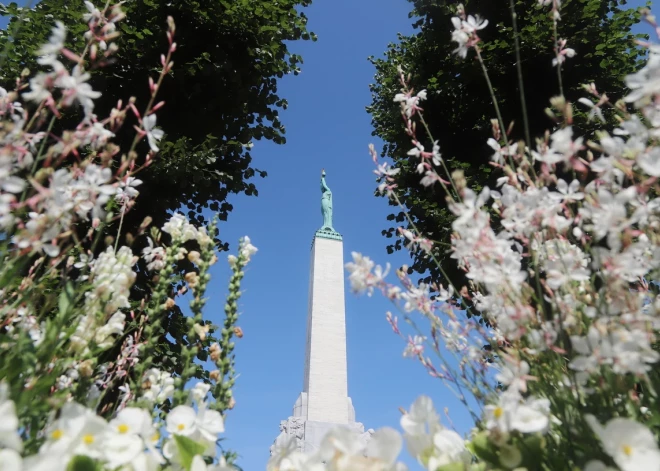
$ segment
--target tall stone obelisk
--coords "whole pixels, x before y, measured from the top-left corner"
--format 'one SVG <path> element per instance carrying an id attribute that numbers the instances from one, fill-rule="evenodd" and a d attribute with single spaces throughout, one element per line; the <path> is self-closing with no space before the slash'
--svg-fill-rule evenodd
<path id="1" fill-rule="evenodd" d="M 332 193 L 325 181 L 325 174 L 323 170 L 321 180 L 323 226 L 316 232 L 312 242 L 305 360 L 303 389 L 294 406 L 292 416 L 280 423 L 280 434 L 271 448 L 271 454 L 275 447 L 282 445 L 290 438 L 295 438 L 299 450 L 307 452 L 316 450 L 327 431 L 336 426 L 349 427 L 362 435 L 363 440 L 367 441 L 373 431 L 364 432 L 363 424 L 355 422 L 355 413 L 347 389 L 347 369 L 343 248 L 342 236 L 332 227 Z"/>

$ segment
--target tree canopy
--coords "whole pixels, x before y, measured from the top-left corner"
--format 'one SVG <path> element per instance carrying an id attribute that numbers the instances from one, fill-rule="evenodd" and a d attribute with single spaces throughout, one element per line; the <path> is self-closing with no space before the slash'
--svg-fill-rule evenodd
<path id="1" fill-rule="evenodd" d="M 204 209 L 225 221 L 233 208 L 227 197 L 232 194 L 258 195 L 257 187 L 252 181 L 255 176 L 265 177 L 266 173 L 253 166 L 250 149 L 254 140 L 266 139 L 278 144 L 285 144 L 285 129 L 278 112 L 287 107 L 287 100 L 278 94 L 278 79 L 288 74 L 298 74 L 302 58 L 288 49 L 292 41 L 317 39 L 306 29 L 307 19 L 302 11 L 312 0 L 134 0 L 121 4 L 127 18 L 117 24 L 121 36 L 116 40 L 119 49 L 108 66 L 90 70 L 92 88 L 104 93 L 95 103 L 94 113 L 101 117 L 107 116 L 118 101 L 135 97 L 138 110 L 142 111 L 150 99 L 149 77 L 156 79 L 161 70 L 160 57 L 169 50 L 166 35 L 167 18 L 171 16 L 176 23 L 174 67 L 162 84 L 157 98 L 166 102 L 157 112 L 157 124 L 166 134 L 159 144 L 160 152 L 151 165 L 136 176 L 144 182 L 137 188 L 142 195 L 124 218 L 119 237 L 138 252 L 147 243 L 144 237 L 133 240 L 145 218 L 150 217 L 154 226 L 161 227 L 172 212 L 187 206 L 189 219 L 196 225 L 205 224 Z M 62 21 L 68 30 L 66 47 L 79 54 L 85 45 L 83 37 L 88 28 L 82 16 L 88 12 L 84 0 L 42 0 L 31 9 L 21 8 L 15 3 L 0 6 L 0 14 L 10 17 L 8 27 L 0 32 L 0 84 L 10 89 L 26 67 L 34 74 L 42 67 L 36 63 L 38 47 L 46 43 L 56 20 Z M 157 348 L 157 366 L 175 374 L 180 371 L 180 351 L 195 339 L 188 339 L 186 318 L 177 305 L 170 307 L 159 329 L 160 342 Z M 143 299 L 153 283 L 142 259 L 138 264 L 138 278 L 133 287 L 135 300 Z M 114 140 L 124 154 L 129 151 L 135 134 L 129 119 Z M 55 124 L 64 129 L 79 122 L 82 112 L 65 116 Z M 180 263 L 180 274 L 196 270 L 185 258 Z M 118 236 L 119 221 L 107 229 L 107 236 Z M 138 149 L 140 155 L 146 155 L 149 148 L 143 141 Z M 226 251 L 229 244 L 216 238 L 217 247 Z M 202 347 L 197 357 L 204 361 L 209 352 Z M 107 358 L 98 361 L 109 361 L 116 357 L 116 351 L 110 351 Z M 173 297 L 180 285 L 172 285 L 169 296 Z M 205 344 L 214 340 L 210 334 Z"/>
<path id="2" fill-rule="evenodd" d="M 285 129 L 277 111 L 287 107 L 287 101 L 278 95 L 277 80 L 287 74 L 297 74 L 303 58 L 288 49 L 286 42 L 316 37 L 306 29 L 307 20 L 299 7 L 309 6 L 310 0 L 259 1 L 249 0 L 137 0 L 122 4 L 128 18 L 119 24 L 120 34 L 117 65 L 93 71 L 92 86 L 104 94 L 95 107 L 98 115 L 106 114 L 118 100 L 135 96 L 138 104 L 147 102 L 150 93 L 146 79 L 157 74 L 161 54 L 168 48 L 163 31 L 167 16 L 172 16 L 177 24 L 175 66 L 158 95 L 167 105 L 158 112 L 158 124 L 165 132 L 159 157 L 150 170 L 139 176 L 144 181 L 140 191 L 149 194 L 148 203 L 133 208 L 125 224 L 129 227 L 140 222 L 148 212 L 156 224 L 162 224 L 168 212 L 187 204 L 190 218 L 202 222 L 202 209 L 209 208 L 224 221 L 232 208 L 226 197 L 232 193 L 257 194 L 258 190 L 250 180 L 256 175 L 267 176 L 252 166 L 250 143 L 254 140 L 266 139 L 283 145 Z M 1 12 L 12 17 L 8 28 L 0 33 L 0 51 L 7 52 L 1 68 L 2 82 L 10 85 L 24 67 L 36 71 L 35 52 L 47 39 L 55 19 L 63 21 L 70 32 L 67 45 L 74 51 L 83 47 L 82 37 L 88 26 L 80 18 L 86 10 L 83 0 L 41 0 L 32 10 L 23 10 L 13 2 Z"/>
<path id="3" fill-rule="evenodd" d="M 438 186 L 427 188 L 420 184 L 421 175 L 416 172 L 417 162 L 406 154 L 412 146 L 401 117 L 399 105 L 393 98 L 400 88 L 397 69 L 400 65 L 411 77 L 410 84 L 417 91 L 426 89 L 428 98 L 423 104 L 425 118 L 449 168 L 463 170 L 469 186 L 476 190 L 489 183 L 492 168 L 488 163 L 494 151 L 485 143 L 491 135 L 491 119 L 496 116 L 481 66 L 471 51 L 465 60 L 452 52 L 457 46 L 451 42 L 452 17 L 457 15 L 454 2 L 431 0 L 408 0 L 414 5 L 411 13 L 417 33 L 408 36 L 400 35 L 398 43 L 390 44 L 383 58 L 370 58 L 376 70 L 374 83 L 370 85 L 373 101 L 367 109 L 372 116 L 373 134 L 386 142 L 381 155 L 391 157 L 401 172 L 395 177 L 396 193 L 417 228 L 436 242 L 434 256 L 441 262 L 448 260 L 451 226 L 444 193 Z M 634 39 L 643 37 L 631 33 L 631 27 L 640 20 L 638 11 L 624 8 L 625 1 L 567 0 L 562 2 L 558 33 L 577 54 L 566 61 L 562 71 L 564 94 L 572 103 L 586 94 L 581 85 L 593 83 L 614 102 L 625 94 L 624 75 L 636 71 L 645 52 L 634 46 Z M 551 63 L 554 56 L 553 22 L 548 9 L 537 2 L 514 0 L 520 44 L 521 64 L 531 139 L 535 139 L 554 125 L 545 113 L 550 98 L 559 94 L 558 76 Z M 515 121 L 509 137 L 514 142 L 525 137 L 521 117 L 521 103 L 518 85 L 511 11 L 507 1 L 468 0 L 463 3 L 468 14 L 479 15 L 490 22 L 480 33 L 482 54 L 506 125 Z M 442 281 L 440 271 L 422 251 L 413 252 L 410 270 L 426 275 L 426 280 Z M 387 216 L 392 225 L 381 232 L 389 239 L 397 238 L 397 227 L 412 228 L 401 210 Z M 588 135 L 591 130 L 585 110 L 576 114 L 574 128 Z M 386 247 L 389 253 L 402 248 L 404 242 L 399 237 Z M 460 274 L 450 268 L 451 264 L 444 264 L 451 279 Z M 428 149 L 431 142 L 423 142 Z"/>

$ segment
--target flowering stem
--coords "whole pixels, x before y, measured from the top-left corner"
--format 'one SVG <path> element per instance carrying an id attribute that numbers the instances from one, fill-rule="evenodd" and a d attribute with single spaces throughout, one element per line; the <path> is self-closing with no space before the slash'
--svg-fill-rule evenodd
<path id="1" fill-rule="evenodd" d="M 517 24 L 517 14 L 515 10 L 514 0 L 510 0 L 510 6 L 514 36 L 514 43 L 516 58 L 516 67 L 517 71 L 521 104 L 524 128 L 526 142 L 528 146 L 532 145 L 531 137 L 529 127 L 529 122 L 527 112 L 526 100 L 525 96 L 520 52 L 519 35 Z"/>
<path id="2" fill-rule="evenodd" d="M 248 261 L 248 257 L 240 251 L 238 257 L 231 263 L 233 273 L 229 283 L 229 292 L 225 306 L 225 319 L 221 333 L 220 346 L 220 355 L 216 363 L 220 373 L 218 380 L 213 392 L 216 400 L 210 407 L 221 412 L 233 407 L 232 402 L 232 393 L 231 389 L 235 381 L 234 358 L 233 352 L 235 345 L 231 340 L 234 334 L 234 329 L 238 319 L 238 307 L 237 302 L 241 295 L 240 286 L 244 274 L 243 270 Z"/>
<path id="3" fill-rule="evenodd" d="M 445 163 L 444 159 L 440 159 L 441 164 L 444 170 L 445 171 L 455 193 L 458 202 L 462 201 L 461 195 L 456 186 L 450 172 Z M 428 136 L 432 143 L 435 142 L 429 127 L 421 113 L 417 114 Z M 443 188 L 448 196 L 452 196 L 445 184 L 442 180 L 439 180 Z"/>
<path id="4" fill-rule="evenodd" d="M 480 49 L 477 44 L 474 49 L 475 49 L 479 63 L 480 63 L 493 103 L 498 121 L 503 133 L 505 133 L 506 127 L 505 127 L 496 96 L 483 59 L 481 55 Z M 512 157 L 510 152 L 507 152 L 511 167 L 515 168 Z M 505 141 L 508 149 L 508 139 L 505 134 Z"/>
<path id="5" fill-rule="evenodd" d="M 564 97 L 563 85 L 561 71 L 561 62 L 559 40 L 557 28 L 557 20 L 553 16 L 553 31 L 555 46 L 555 51 L 557 63 L 557 72 L 559 91 L 560 95 Z"/>
<path id="6" fill-rule="evenodd" d="M 137 392 L 145 372 L 150 367 L 153 362 L 153 351 L 160 338 L 159 330 L 165 303 L 167 298 L 167 292 L 171 285 L 171 277 L 173 273 L 173 267 L 179 248 L 179 241 L 174 239 L 171 246 L 166 249 L 165 265 L 158 275 L 158 280 L 153 292 L 150 304 L 146 311 L 148 317 L 148 321 L 144 331 L 144 335 L 147 340 L 141 353 L 143 358 L 137 365 L 135 369 L 136 374 L 133 380 L 137 383 L 134 385 Z"/>
<path id="7" fill-rule="evenodd" d="M 193 298 L 190 302 L 190 306 L 193 316 L 186 319 L 189 330 L 187 334 L 188 344 L 187 348 L 182 345 L 182 366 L 180 376 L 174 380 L 176 389 L 173 396 L 173 407 L 185 403 L 187 396 L 184 390 L 185 383 L 194 376 L 196 369 L 195 365 L 191 365 L 193 358 L 199 352 L 199 346 L 203 346 L 205 335 L 195 330 L 195 326 L 201 327 L 203 322 L 203 317 L 202 312 L 207 300 L 203 298 L 206 291 L 210 277 L 208 271 L 214 260 L 215 256 L 213 243 L 201 247 L 202 251 L 198 262 L 199 272 L 198 281 L 191 288 Z M 215 219 L 209 228 L 209 236 L 211 240 L 216 236 Z M 194 341 L 199 337 L 199 342 Z"/>
<path id="8" fill-rule="evenodd" d="M 120 220 L 114 247 L 114 251 L 117 252 L 117 250 L 121 234 L 121 231 L 126 210 L 126 209 L 127 208 L 123 207 L 121 209 L 121 213 Z"/>

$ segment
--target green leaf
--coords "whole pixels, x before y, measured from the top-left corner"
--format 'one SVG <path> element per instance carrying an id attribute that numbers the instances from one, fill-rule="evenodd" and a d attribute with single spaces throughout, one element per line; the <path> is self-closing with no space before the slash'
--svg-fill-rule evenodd
<path id="1" fill-rule="evenodd" d="M 89 457 L 81 455 L 77 455 L 72 458 L 67 467 L 67 471 L 98 471 L 101 469 L 100 465 L 96 461 Z"/>
<path id="2" fill-rule="evenodd" d="M 193 459 L 196 455 L 200 455 L 204 452 L 205 448 L 204 446 L 184 436 L 178 435 L 173 435 L 180 455 L 181 463 L 186 471 L 190 470 Z"/>
<path id="3" fill-rule="evenodd" d="M 499 459 L 497 453 L 497 448 L 489 441 L 487 432 L 480 432 L 474 436 L 470 443 L 466 446 L 478 457 L 489 463 L 498 463 Z"/>
<path id="4" fill-rule="evenodd" d="M 65 286 L 59 297 L 59 312 L 62 316 L 68 313 L 74 301 L 75 291 L 72 281 L 68 281 Z"/>
<path id="5" fill-rule="evenodd" d="M 464 471 L 468 469 L 466 465 L 463 463 L 453 463 L 445 465 L 444 465 L 437 468 L 436 471 Z"/>

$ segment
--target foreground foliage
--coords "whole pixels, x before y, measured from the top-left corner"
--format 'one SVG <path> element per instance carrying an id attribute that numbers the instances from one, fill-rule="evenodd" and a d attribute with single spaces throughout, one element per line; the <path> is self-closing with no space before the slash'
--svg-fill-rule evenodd
<path id="1" fill-rule="evenodd" d="M 434 255 L 453 279 L 462 274 L 449 263 L 452 215 L 445 202 L 445 193 L 429 185 L 429 180 L 420 181 L 416 163 L 408 157 L 409 139 L 401 122 L 398 106 L 390 98 L 400 91 L 398 65 L 405 65 L 411 75 L 409 85 L 411 89 L 428 91 L 423 107 L 427 125 L 452 168 L 463 170 L 470 189 L 479 192 L 486 185 L 494 186 L 497 176 L 488 161 L 494 150 L 482 138 L 491 128 L 492 100 L 479 61 L 471 56 L 465 59 L 452 51 L 456 48 L 446 27 L 455 13 L 454 3 L 445 1 L 411 0 L 416 34 L 400 37 L 398 42 L 390 45 L 384 58 L 371 58 L 377 72 L 371 85 L 372 103 L 369 109 L 375 134 L 386 143 L 381 154 L 392 158 L 400 172 L 395 176 L 397 196 L 406 210 L 400 211 L 396 202 L 388 220 L 393 222 L 382 232 L 388 239 L 388 252 L 405 249 L 397 233 L 399 225 L 412 230 L 412 223 L 435 242 Z M 509 137 L 515 142 L 542 135 L 553 123 L 545 113 L 549 97 L 561 94 L 574 103 L 583 95 L 582 84 L 593 83 L 614 102 L 625 94 L 624 76 L 639 69 L 644 51 L 631 46 L 636 36 L 630 30 L 639 20 L 639 12 L 626 8 L 623 1 L 568 0 L 562 1 L 561 20 L 556 27 L 559 37 L 569 39 L 574 60 L 565 62 L 560 84 L 552 66 L 554 38 L 552 18 L 547 9 L 535 1 L 514 1 L 518 30 L 519 60 L 516 55 L 514 31 L 509 1 L 468 0 L 465 7 L 489 19 L 489 27 L 480 32 L 483 41 L 480 53 L 488 65 L 489 79 L 497 97 L 503 121 L 507 127 L 513 123 Z M 442 274 L 422 250 L 412 251 L 411 270 L 423 275 L 426 282 L 442 280 Z M 573 125 L 578 134 L 591 138 L 596 127 L 587 121 L 587 110 L 578 107 L 575 111 Z M 526 106 L 522 111 L 516 64 L 520 64 Z M 612 114 L 604 110 L 609 123 L 601 128 L 611 131 L 616 123 Z M 423 134 L 419 139 L 429 149 L 432 145 Z M 406 212 L 413 223 L 407 221 Z"/>

